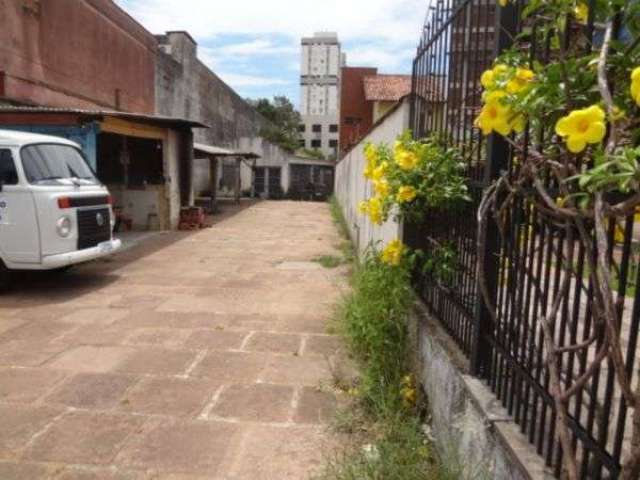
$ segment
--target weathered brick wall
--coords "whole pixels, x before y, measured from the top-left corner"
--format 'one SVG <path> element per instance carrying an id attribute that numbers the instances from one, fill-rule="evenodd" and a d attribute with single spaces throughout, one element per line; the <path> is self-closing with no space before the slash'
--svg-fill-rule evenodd
<path id="1" fill-rule="evenodd" d="M 0 0 L 0 71 L 5 71 L 4 99 L 16 102 L 61 107 L 94 108 L 113 108 L 144 113 L 153 113 L 155 108 L 155 61 L 157 45 L 154 37 L 110 0 Z"/>

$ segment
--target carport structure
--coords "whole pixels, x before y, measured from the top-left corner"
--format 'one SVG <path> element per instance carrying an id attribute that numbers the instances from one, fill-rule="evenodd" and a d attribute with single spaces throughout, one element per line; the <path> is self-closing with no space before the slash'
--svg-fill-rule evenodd
<path id="1" fill-rule="evenodd" d="M 208 160 L 208 166 L 210 198 L 210 208 L 212 213 L 216 213 L 217 207 L 216 203 L 218 191 L 218 185 L 225 175 L 224 166 L 224 161 L 230 161 L 234 163 L 227 165 L 233 168 L 233 175 L 231 182 L 233 185 L 233 192 L 236 203 L 239 203 L 241 194 L 241 177 L 242 164 L 252 160 L 250 166 L 253 176 L 255 169 L 255 160 L 261 156 L 252 152 L 242 152 L 211 145 L 199 143 L 194 143 L 194 157 L 197 159 L 203 158 Z"/>
<path id="2" fill-rule="evenodd" d="M 33 107 L 0 107 L 0 128 L 34 132 L 67 138 L 79 144 L 87 160 L 99 178 L 109 189 L 114 198 L 115 205 L 131 222 L 135 230 L 174 229 L 178 225 L 181 206 L 190 206 L 193 202 L 192 174 L 193 170 L 193 137 L 192 128 L 207 128 L 204 124 L 183 119 L 152 115 L 103 110 L 88 110 L 65 108 Z"/>

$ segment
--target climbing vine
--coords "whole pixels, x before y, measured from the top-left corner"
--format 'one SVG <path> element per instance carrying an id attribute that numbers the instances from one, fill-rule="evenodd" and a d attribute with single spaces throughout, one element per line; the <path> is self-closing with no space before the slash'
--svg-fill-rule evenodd
<path id="1" fill-rule="evenodd" d="M 484 252 L 483 233 L 492 218 L 504 233 L 512 212 L 524 203 L 542 221 L 556 225 L 570 242 L 579 242 L 584 246 L 589 282 L 593 286 L 592 309 L 596 332 L 590 338 L 568 345 L 558 343 L 555 326 L 561 314 L 563 301 L 570 293 L 572 281 L 582 282 L 572 265 L 562 265 L 564 279 L 554 292 L 549 306 L 539 318 L 543 330 L 545 354 L 558 427 L 558 437 L 563 453 L 563 476 L 571 480 L 579 478 L 576 454 L 569 425 L 569 403 L 589 384 L 606 360 L 611 365 L 625 403 L 632 413 L 633 423 L 629 455 L 624 459 L 620 479 L 628 480 L 640 478 L 640 388 L 625 364 L 619 321 L 619 306 L 616 301 L 614 272 L 618 268 L 611 253 L 616 239 L 607 234 L 612 224 L 618 224 L 635 214 L 640 204 L 640 34 L 640 1 L 600 0 L 588 4 L 580 0 L 530 0 L 522 12 L 523 33 L 516 38 L 512 48 L 497 58 L 493 67 L 482 74 L 482 106 L 474 124 L 486 135 L 494 134 L 503 137 L 513 151 L 513 167 L 506 172 L 486 191 L 479 208 L 479 252 Z M 588 366 L 576 379 L 562 358 L 571 351 L 588 360 Z M 495 321 L 499 318 L 483 272 L 479 273 L 480 289 Z M 547 44 L 548 58 L 543 62 L 532 59 L 530 46 Z M 588 35 L 571 35 L 582 29 L 592 29 L 592 43 Z M 529 28 L 535 19 L 537 28 Z"/>

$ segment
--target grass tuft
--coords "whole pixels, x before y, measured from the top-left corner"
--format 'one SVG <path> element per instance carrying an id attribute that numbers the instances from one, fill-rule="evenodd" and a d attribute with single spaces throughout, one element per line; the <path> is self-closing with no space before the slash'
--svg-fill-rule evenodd
<path id="1" fill-rule="evenodd" d="M 313 259 L 313 261 L 321 265 L 325 268 L 332 269 L 337 267 L 345 263 L 345 259 L 334 255 L 323 255 Z"/>

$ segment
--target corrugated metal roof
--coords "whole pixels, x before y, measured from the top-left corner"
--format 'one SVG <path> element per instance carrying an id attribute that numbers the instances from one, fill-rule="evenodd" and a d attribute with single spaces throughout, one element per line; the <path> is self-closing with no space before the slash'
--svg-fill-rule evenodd
<path id="1" fill-rule="evenodd" d="M 253 152 L 247 152 L 237 151 L 216 146 L 199 143 L 194 143 L 194 150 L 202 152 L 208 154 L 220 157 L 232 157 L 255 158 L 260 158 L 260 155 Z"/>
<path id="2" fill-rule="evenodd" d="M 367 101 L 398 101 L 403 97 L 411 93 L 412 76 L 408 75 L 375 75 L 364 77 L 363 81 L 364 83 L 365 97 Z"/>
<path id="3" fill-rule="evenodd" d="M 27 114 L 58 114 L 62 115 L 67 114 L 76 115 L 80 115 L 93 118 L 110 117 L 150 124 L 154 125 L 169 126 L 178 126 L 196 128 L 209 128 L 209 126 L 200 122 L 179 118 L 156 115 L 115 111 L 111 110 L 95 110 L 71 108 L 49 107 L 5 106 L 0 106 L 0 113 Z"/>

